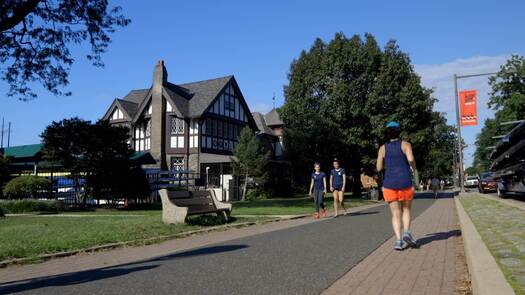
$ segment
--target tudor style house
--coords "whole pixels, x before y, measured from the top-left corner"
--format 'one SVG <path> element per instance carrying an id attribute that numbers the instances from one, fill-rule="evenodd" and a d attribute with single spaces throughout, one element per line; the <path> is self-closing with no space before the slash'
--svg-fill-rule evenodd
<path id="1" fill-rule="evenodd" d="M 229 164 L 241 130 L 246 126 L 256 130 L 257 126 L 239 87 L 234 77 L 230 76 L 183 84 L 175 84 L 168 82 L 168 75 L 163 61 L 159 61 L 155 66 L 152 86 L 147 89 L 131 90 L 123 99 L 115 99 L 107 111 L 103 118 L 113 124 L 124 125 L 130 128 L 130 144 L 137 151 L 150 153 L 157 163 L 148 167 L 152 168 L 186 170 L 202 173 L 211 166 L 215 167 L 220 164 Z"/>

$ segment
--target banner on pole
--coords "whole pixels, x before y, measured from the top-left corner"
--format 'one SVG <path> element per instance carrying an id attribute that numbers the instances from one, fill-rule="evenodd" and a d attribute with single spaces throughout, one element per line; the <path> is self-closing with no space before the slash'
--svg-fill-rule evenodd
<path id="1" fill-rule="evenodd" d="M 460 103 L 461 126 L 475 126 L 478 124 L 477 107 L 477 90 L 469 90 L 465 91 L 459 91 Z"/>

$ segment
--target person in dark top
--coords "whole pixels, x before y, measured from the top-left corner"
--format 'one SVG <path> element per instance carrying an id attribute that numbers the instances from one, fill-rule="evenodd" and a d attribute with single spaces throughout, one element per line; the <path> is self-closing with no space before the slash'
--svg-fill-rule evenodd
<path id="1" fill-rule="evenodd" d="M 320 163 L 315 162 L 314 167 L 314 171 L 311 175 L 310 194 L 314 199 L 316 210 L 314 214 L 314 219 L 318 219 L 321 217 L 326 217 L 327 211 L 324 205 L 324 194 L 326 194 L 326 177 L 325 173 L 321 171 Z M 322 208 L 322 212 L 320 211 Z"/>
<path id="2" fill-rule="evenodd" d="M 338 217 L 338 204 L 340 204 L 344 211 L 345 216 L 346 214 L 346 209 L 344 203 L 344 194 L 346 182 L 346 174 L 345 169 L 340 167 L 340 162 L 335 158 L 333 162 L 334 169 L 331 170 L 330 183 L 330 190 L 333 194 L 334 204 L 334 217 Z"/>
<path id="3" fill-rule="evenodd" d="M 377 161 L 377 169 L 380 173 L 384 168 L 385 170 L 383 185 L 383 193 L 385 201 L 389 203 L 392 215 L 392 225 L 397 239 L 394 246 L 394 250 L 403 250 L 407 244 L 413 247 L 418 247 L 417 243 L 413 238 L 410 230 L 411 216 L 411 206 L 414 194 L 414 190 L 412 180 L 412 175 L 416 170 L 416 166 L 412 150 L 410 143 L 400 140 L 400 124 L 396 122 L 389 122 L 386 126 L 386 133 L 388 142 L 379 149 Z M 403 228 L 403 236 L 401 233 Z"/>
<path id="4" fill-rule="evenodd" d="M 437 177 L 433 177 L 431 180 L 431 186 L 434 196 L 435 199 L 437 199 L 438 195 L 438 191 L 440 187 L 440 181 Z"/>

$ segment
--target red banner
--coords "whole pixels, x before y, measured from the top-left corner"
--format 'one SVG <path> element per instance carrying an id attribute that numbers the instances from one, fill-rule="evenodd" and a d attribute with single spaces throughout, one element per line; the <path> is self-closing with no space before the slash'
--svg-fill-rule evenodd
<path id="1" fill-rule="evenodd" d="M 475 126 L 478 124 L 477 107 L 477 90 L 469 90 L 465 91 L 459 91 L 460 101 L 460 108 L 461 122 L 461 126 Z"/>

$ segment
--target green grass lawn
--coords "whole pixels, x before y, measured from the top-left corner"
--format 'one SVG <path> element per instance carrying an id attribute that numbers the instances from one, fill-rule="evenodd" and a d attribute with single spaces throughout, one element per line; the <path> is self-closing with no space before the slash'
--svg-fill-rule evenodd
<path id="1" fill-rule="evenodd" d="M 125 241 L 138 241 L 149 238 L 180 233 L 186 231 L 199 229 L 209 226 L 221 224 L 221 220 L 217 217 L 211 215 L 190 217 L 188 224 L 173 225 L 167 226 L 162 223 L 160 211 L 144 211 L 145 215 L 128 216 L 123 214 L 130 212 L 117 211 L 111 216 L 97 216 L 97 213 L 78 217 L 69 217 L 58 215 L 35 215 L 11 216 L 4 218 L 0 218 L 0 261 L 13 258 L 34 257 L 38 255 L 80 249 L 103 244 Z M 265 219 L 263 218 L 237 218 L 231 223 L 237 223 Z"/>
<path id="2" fill-rule="evenodd" d="M 235 202 L 233 205 L 233 215 L 291 215 L 308 214 L 313 213 L 315 208 L 314 205 L 313 198 L 309 197 L 303 197 L 301 198 L 277 199 L 260 200 L 243 202 Z M 370 204 L 370 201 L 353 198 L 349 198 L 351 194 L 345 195 L 345 204 L 347 208 Z M 325 205 L 329 211 L 333 211 L 333 199 L 331 194 L 328 194 L 325 198 Z"/>

